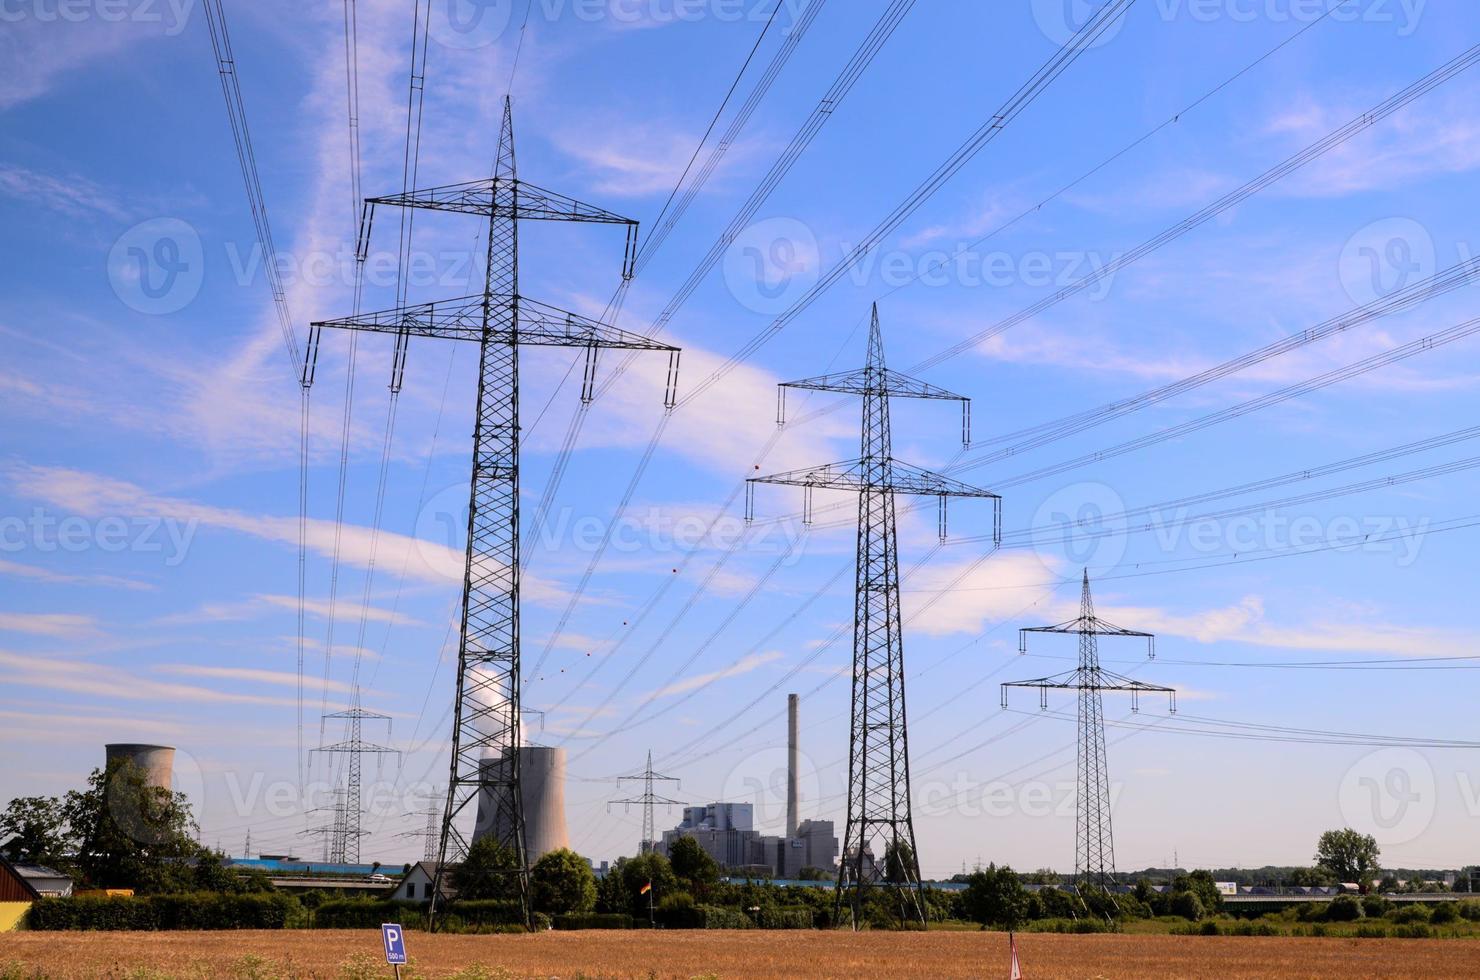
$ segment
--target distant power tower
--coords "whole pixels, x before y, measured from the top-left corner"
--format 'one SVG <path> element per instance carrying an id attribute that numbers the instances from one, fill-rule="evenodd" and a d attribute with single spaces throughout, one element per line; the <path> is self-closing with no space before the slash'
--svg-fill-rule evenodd
<path id="1" fill-rule="evenodd" d="M 901 462 L 892 456 L 889 403 L 891 397 L 951 400 L 963 403 L 963 443 L 969 440 L 969 399 L 886 368 L 877 308 L 873 308 L 865 368 L 788 383 L 780 387 L 856 394 L 863 398 L 861 455 L 858 459 L 749 480 L 753 483 L 796 485 L 804 488 L 804 520 L 810 521 L 814 488 L 855 491 L 859 495 L 848 805 L 848 815 L 836 895 L 838 915 L 847 902 L 857 928 L 865 891 L 876 883 L 890 885 L 898 895 L 902 920 L 925 921 L 911 811 L 895 512 L 896 493 L 937 496 L 939 534 L 945 538 L 946 500 L 953 496 L 994 500 L 994 539 L 1000 535 L 1000 499 L 995 494 Z M 747 518 L 753 517 L 752 487 L 747 488 Z"/>
<path id="2" fill-rule="evenodd" d="M 1020 631 L 1020 652 L 1026 653 L 1028 633 L 1063 633 L 1079 635 L 1078 668 L 1058 675 L 1002 684 L 1002 706 L 1007 707 L 1007 688 L 1036 688 L 1040 694 L 1040 708 L 1048 708 L 1048 692 L 1057 688 L 1078 692 L 1078 721 L 1075 883 L 1081 887 L 1090 885 L 1105 889 L 1114 883 L 1115 865 L 1112 834 L 1110 786 L 1107 767 L 1102 702 L 1102 691 L 1129 692 L 1133 711 L 1138 711 L 1141 693 L 1166 693 L 1169 697 L 1171 713 L 1176 711 L 1176 689 L 1137 681 L 1101 668 L 1097 646 L 1099 636 L 1146 638 L 1148 659 L 1154 659 L 1154 634 L 1117 627 L 1095 615 L 1086 569 L 1083 579 L 1080 617 L 1054 626 L 1026 628 Z"/>
<path id="3" fill-rule="evenodd" d="M 350 836 L 348 816 L 347 793 L 344 788 L 333 790 L 334 802 L 331 806 L 311 809 L 310 813 L 326 812 L 331 814 L 330 822 L 301 832 L 303 836 L 319 837 L 322 841 L 322 862 L 327 863 L 343 864 L 348 862 L 348 841 Z M 355 839 L 369 832 L 361 830 L 355 832 Z"/>
<path id="4" fill-rule="evenodd" d="M 436 860 L 441 833 L 440 829 L 441 825 L 442 810 L 430 806 L 427 810 L 414 812 L 411 816 L 421 816 L 426 818 L 425 829 L 401 833 L 395 836 L 404 839 L 422 839 L 424 843 L 422 861 L 431 862 Z"/>
<path id="5" fill-rule="evenodd" d="M 656 795 L 654 783 L 659 782 L 671 782 L 677 786 L 679 782 L 678 778 L 665 776 L 654 772 L 652 765 L 652 753 L 649 749 L 645 770 L 637 775 L 617 777 L 619 781 L 642 781 L 644 785 L 643 796 L 633 799 L 623 799 L 608 801 L 608 810 L 612 804 L 633 805 L 641 805 L 643 814 L 643 835 L 640 845 L 640 853 L 645 854 L 652 852 L 656 841 L 654 810 L 655 806 L 683 806 L 683 802 Z"/>
<path id="6" fill-rule="evenodd" d="M 375 206 L 382 205 L 475 215 L 489 222 L 485 285 L 481 294 L 313 323 L 307 365 L 313 364 L 322 327 L 385 333 L 395 337 L 391 387 L 401 388 L 409 336 L 476 342 L 480 355 L 450 771 L 429 920 L 434 927 L 446 861 L 467 851 L 473 839 L 488 832 L 516 855 L 517 890 L 528 922 L 528 867 L 520 786 L 520 643 L 519 348 L 532 345 L 576 348 L 586 351 L 581 400 L 592 400 L 598 352 L 610 348 L 669 352 L 670 358 L 665 405 L 673 406 L 678 349 L 524 297 L 519 288 L 518 229 L 521 219 L 619 224 L 627 230 L 622 278 L 632 277 L 638 223 L 517 179 L 511 104 L 506 98 L 493 177 L 366 200 L 357 255 L 367 255 Z M 468 836 L 456 825 L 463 811 L 480 799 L 488 800 L 488 822 Z"/>
<path id="7" fill-rule="evenodd" d="M 319 747 L 310 751 L 331 755 L 345 755 L 347 762 L 340 815 L 336 818 L 337 831 L 332 840 L 333 860 L 342 863 L 360 863 L 360 839 L 369 832 L 362 830 L 363 812 L 361 795 L 363 756 L 401 755 L 398 750 L 364 741 L 363 726 L 366 721 L 385 721 L 389 736 L 390 716 L 364 709 L 359 705 L 360 695 L 356 686 L 350 709 L 323 715 L 324 722 L 343 721 L 345 725 L 345 737 L 343 741 Z"/>

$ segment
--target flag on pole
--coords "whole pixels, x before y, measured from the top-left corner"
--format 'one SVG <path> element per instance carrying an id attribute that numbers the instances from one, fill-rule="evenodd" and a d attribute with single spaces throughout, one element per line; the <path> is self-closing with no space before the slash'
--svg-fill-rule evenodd
<path id="1" fill-rule="evenodd" d="M 645 883 L 640 890 L 640 894 L 646 894 L 650 892 L 652 885 L 651 880 L 650 882 Z"/>
<path id="2" fill-rule="evenodd" d="M 1010 956 L 1010 973 L 1009 980 L 1022 980 L 1023 975 L 1021 971 L 1015 939 L 1015 933 L 1009 933 Z"/>

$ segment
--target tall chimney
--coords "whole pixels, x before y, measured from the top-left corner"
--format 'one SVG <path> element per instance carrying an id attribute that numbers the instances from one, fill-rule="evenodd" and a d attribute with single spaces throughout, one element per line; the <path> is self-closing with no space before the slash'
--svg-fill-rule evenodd
<path id="1" fill-rule="evenodd" d="M 799 694 L 788 694 L 788 758 L 786 835 L 790 838 L 797 836 L 798 824 L 798 722 Z"/>

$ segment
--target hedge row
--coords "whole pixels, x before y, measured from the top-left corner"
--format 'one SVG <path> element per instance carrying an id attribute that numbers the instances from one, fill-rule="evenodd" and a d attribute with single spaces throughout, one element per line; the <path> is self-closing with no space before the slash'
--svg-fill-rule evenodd
<path id="1" fill-rule="evenodd" d="M 683 929 L 750 929 L 755 927 L 755 922 L 740 909 L 707 905 L 691 906 L 657 910 L 657 922 L 666 928 Z"/>
<path id="2" fill-rule="evenodd" d="M 810 929 L 814 927 L 814 914 L 811 909 L 803 907 L 780 908 L 772 907 L 763 907 L 751 915 L 757 927 L 764 929 Z"/>
<path id="3" fill-rule="evenodd" d="M 553 917 L 553 928 L 557 930 L 624 929 L 634 928 L 634 921 L 632 915 L 616 913 L 593 914 L 561 914 Z"/>
<path id="4" fill-rule="evenodd" d="M 222 894 L 216 893 L 188 893 L 145 896 L 44 898 L 32 903 L 26 922 L 30 929 L 41 931 L 79 930 L 129 930 L 138 931 L 171 930 L 279 929 L 289 925 L 302 912 L 299 903 L 291 895 L 275 893 Z"/>
<path id="5" fill-rule="evenodd" d="M 378 928 L 384 922 L 397 922 L 407 929 L 420 929 L 426 926 L 425 903 L 405 901 L 376 901 L 343 899 L 323 902 L 315 911 L 312 924 L 317 928 L 349 929 Z M 450 902 L 439 911 L 437 928 L 449 932 L 474 932 L 495 931 L 508 926 L 522 931 L 523 923 L 519 904 L 512 900 L 470 900 Z M 550 929 L 550 917 L 536 911 L 533 924 L 536 929 Z"/>

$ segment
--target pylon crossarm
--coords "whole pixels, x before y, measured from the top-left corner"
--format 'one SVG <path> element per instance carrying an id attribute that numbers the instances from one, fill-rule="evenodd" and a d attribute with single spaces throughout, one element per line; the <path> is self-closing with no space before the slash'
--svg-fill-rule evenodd
<path id="1" fill-rule="evenodd" d="M 524 297 L 517 297 L 518 328 L 516 333 L 490 327 L 490 339 L 497 342 L 542 346 L 595 347 L 676 353 L 679 348 L 651 340 L 641 335 Z M 390 309 L 313 323 L 314 327 L 397 334 L 476 342 L 484 340 L 484 296 L 477 295 Z M 492 294 L 487 299 L 490 306 L 506 308 L 517 299 L 506 294 Z"/>
<path id="2" fill-rule="evenodd" d="M 866 490 L 888 490 L 894 493 L 994 499 L 1000 499 L 997 494 L 897 460 L 888 459 L 888 478 L 881 483 L 869 475 L 877 469 L 877 462 L 856 460 L 827 464 L 823 466 L 752 478 L 747 482 L 859 491 Z"/>
<path id="3" fill-rule="evenodd" d="M 525 220 L 549 220 L 587 222 L 637 226 L 635 220 L 521 180 L 508 181 L 498 178 L 485 178 L 367 199 L 367 204 L 437 210 Z M 512 183 L 514 204 L 512 210 L 508 203 L 507 187 L 501 185 Z"/>
<path id="4" fill-rule="evenodd" d="M 796 389 L 856 394 L 886 394 L 891 397 L 944 400 L 969 401 L 967 397 L 887 368 L 861 368 L 853 370 L 782 383 L 779 387 Z"/>

